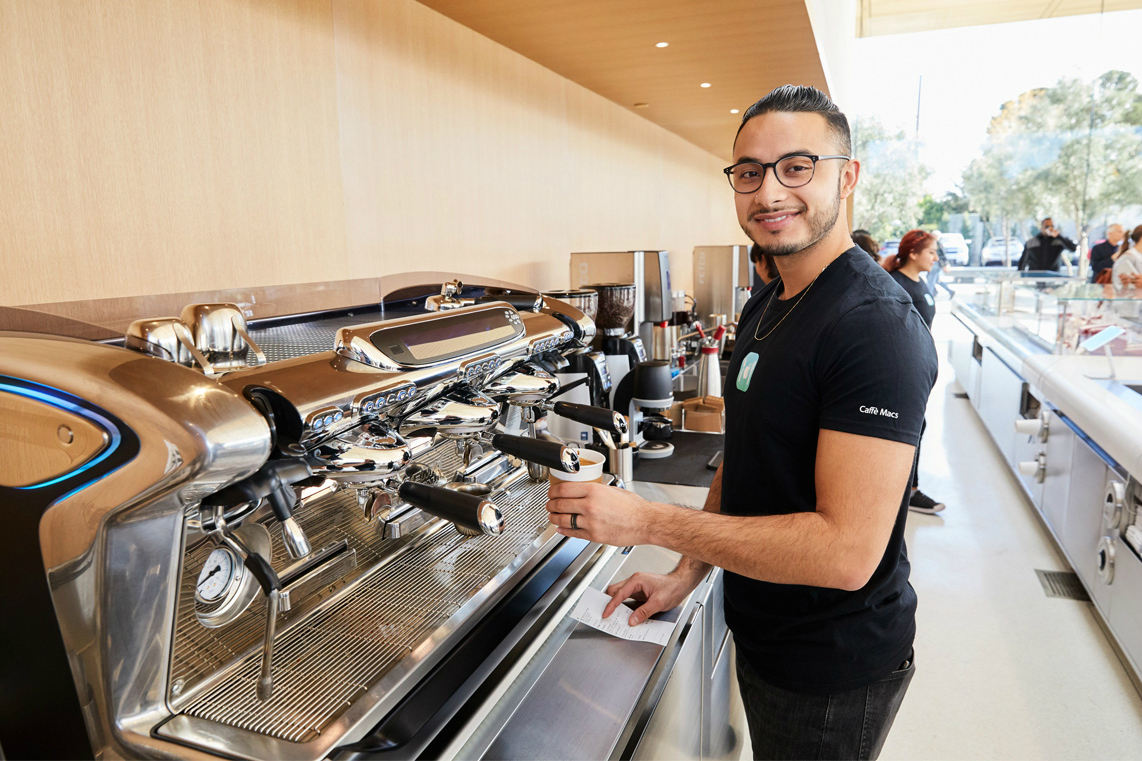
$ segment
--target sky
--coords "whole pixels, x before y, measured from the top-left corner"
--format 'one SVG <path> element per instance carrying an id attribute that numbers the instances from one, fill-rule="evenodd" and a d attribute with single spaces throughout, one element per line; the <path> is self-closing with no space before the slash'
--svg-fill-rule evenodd
<path id="1" fill-rule="evenodd" d="M 1109 69 L 1126 70 L 1142 80 L 1142 10 L 1060 18 L 857 39 L 855 45 L 853 92 L 860 102 L 876 105 L 845 109 L 858 117 L 875 117 L 888 127 L 905 130 L 907 137 L 917 136 L 922 144 L 920 160 L 934 170 L 925 189 L 937 197 L 955 189 L 964 168 L 980 152 L 989 122 L 1002 104 L 1033 88 L 1053 86 L 1062 77 L 1078 77 L 1088 82 Z M 915 131 L 919 103 L 919 132 Z"/>

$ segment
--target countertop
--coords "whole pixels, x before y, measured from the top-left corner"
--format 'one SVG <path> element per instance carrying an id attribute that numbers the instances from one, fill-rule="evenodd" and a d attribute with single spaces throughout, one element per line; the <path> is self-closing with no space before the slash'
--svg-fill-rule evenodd
<path id="1" fill-rule="evenodd" d="M 1142 357 L 1117 357 L 1112 361 L 1118 380 L 1107 379 L 1110 368 L 1106 356 L 1074 355 L 1038 355 L 1026 357 L 1023 364 L 1023 377 L 1042 392 L 1045 397 L 1125 469 L 1137 477 L 1142 475 L 1142 396 L 1127 386 L 1142 384 Z"/>
<path id="2" fill-rule="evenodd" d="M 1109 379 L 1111 368 L 1105 355 L 1060 355 L 1051 353 L 1016 327 L 1012 320 L 983 314 L 971 304 L 953 303 L 953 313 L 966 323 L 974 324 L 977 334 L 1050 403 L 1069 419 L 1123 468 L 1136 477 L 1142 477 L 1142 395 L 1128 387 L 1142 385 L 1142 357 L 1115 357 L 1112 362 L 1116 379 Z"/>

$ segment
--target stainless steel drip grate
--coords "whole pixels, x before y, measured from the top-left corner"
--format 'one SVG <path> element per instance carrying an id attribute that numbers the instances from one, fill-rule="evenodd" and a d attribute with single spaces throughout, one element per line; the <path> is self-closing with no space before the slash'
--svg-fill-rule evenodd
<path id="1" fill-rule="evenodd" d="M 181 605 L 172 676 L 188 683 L 204 679 L 235 659 L 235 653 L 249 653 L 223 681 L 199 694 L 182 710 L 188 715 L 294 742 L 312 741 L 359 696 L 413 654 L 419 658 L 436 645 L 449 627 L 479 612 L 465 609 L 501 572 L 544 548 L 538 540 L 549 527 L 545 505 L 547 484 L 522 479 L 500 503 L 506 514 L 507 527 L 500 537 L 462 537 L 449 526 L 406 540 L 380 540 L 373 527 L 364 521 L 352 493 L 339 492 L 316 498 L 306 505 L 304 525 L 315 546 L 345 536 L 357 550 L 361 568 L 376 567 L 374 572 L 358 581 L 351 591 L 277 637 L 274 658 L 275 691 L 272 700 L 259 702 L 254 691 L 259 673 L 263 610 L 250 610 L 231 626 L 207 631 L 196 622 L 193 611 L 194 566 L 184 569 L 183 603 L 190 599 L 189 612 Z M 280 539 L 275 536 L 275 565 L 285 561 Z"/>
<path id="2" fill-rule="evenodd" d="M 269 362 L 299 357 L 334 349 L 337 330 L 341 328 L 381 321 L 382 317 L 379 309 L 375 310 L 364 310 L 360 313 L 329 318 L 303 323 L 251 329 L 251 336 L 266 355 Z M 251 351 L 246 362 L 252 365 L 255 357 Z"/>

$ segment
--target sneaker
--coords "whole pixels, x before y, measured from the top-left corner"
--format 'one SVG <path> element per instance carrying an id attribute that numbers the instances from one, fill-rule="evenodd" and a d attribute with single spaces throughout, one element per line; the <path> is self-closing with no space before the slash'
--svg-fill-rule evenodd
<path id="1" fill-rule="evenodd" d="M 914 512 L 926 514 L 935 514 L 945 509 L 945 504 L 934 500 L 921 491 L 917 490 L 911 493 L 909 501 L 909 510 Z"/>

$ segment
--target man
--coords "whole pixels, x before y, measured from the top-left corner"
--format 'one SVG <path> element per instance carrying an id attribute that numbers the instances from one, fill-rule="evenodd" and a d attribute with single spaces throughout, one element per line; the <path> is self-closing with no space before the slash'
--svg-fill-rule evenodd
<path id="1" fill-rule="evenodd" d="M 933 297 L 937 297 L 937 285 L 941 286 L 947 291 L 949 298 L 954 296 L 954 290 L 941 281 L 941 274 L 947 268 L 948 262 L 945 250 L 940 242 L 941 233 L 938 229 L 931 232 L 936 241 L 937 251 L 937 260 L 928 274 L 928 287 Z"/>
<path id="2" fill-rule="evenodd" d="M 1090 281 L 1095 282 L 1100 272 L 1107 269 L 1111 269 L 1118 256 L 1118 251 L 1125 234 L 1123 227 L 1116 222 L 1107 227 L 1105 240 L 1093 246 L 1090 252 L 1090 266 L 1091 270 Z"/>
<path id="3" fill-rule="evenodd" d="M 560 533 L 615 545 L 654 544 L 680 552 L 684 557 L 669 575 L 638 574 L 610 586 L 606 616 L 630 596 L 643 602 L 631 617 L 632 626 L 681 603 L 715 564 L 725 570 L 725 610 L 738 652 L 738 675 L 756 758 L 873 758 L 879 753 L 912 675 L 915 600 L 903 538 L 914 453 L 938 361 L 932 339 L 908 297 L 868 255 L 851 244 L 844 201 L 858 184 L 859 162 L 851 159 L 848 121 L 827 96 L 811 87 L 783 86 L 747 109 L 734 145 L 734 164 L 725 170 L 734 190 L 739 221 L 746 234 L 777 261 L 780 276 L 753 297 L 741 317 L 726 387 L 727 428 L 723 464 L 716 473 L 703 512 L 647 501 L 632 493 L 600 485 L 567 482 L 551 487 L 547 508 Z"/>
<path id="4" fill-rule="evenodd" d="M 1042 220 L 1040 232 L 1026 243 L 1018 265 L 1018 270 L 1047 271 L 1057 271 L 1061 264 L 1064 250 L 1071 252 L 1075 251 L 1077 247 L 1075 243 L 1061 234 L 1054 224 L 1052 219 L 1048 217 Z"/>

